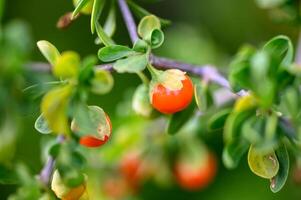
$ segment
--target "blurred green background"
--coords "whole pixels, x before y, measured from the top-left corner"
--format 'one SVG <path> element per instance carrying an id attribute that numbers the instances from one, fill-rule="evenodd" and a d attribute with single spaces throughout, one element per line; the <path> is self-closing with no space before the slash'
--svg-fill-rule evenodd
<path id="1" fill-rule="evenodd" d="M 154 13 L 158 15 L 172 20 L 173 24 L 166 29 L 166 42 L 156 53 L 189 62 L 200 64 L 213 64 L 225 71 L 231 58 L 242 44 L 247 43 L 258 45 L 278 34 L 286 34 L 296 41 L 297 32 L 296 28 L 274 23 L 269 17 L 268 12 L 260 9 L 256 6 L 254 0 L 229 0 L 225 1 L 217 0 L 166 0 L 151 4 L 137 1 Z M 53 43 L 61 50 L 76 50 L 83 56 L 97 53 L 98 48 L 94 43 L 94 36 L 90 35 L 89 22 L 89 17 L 85 16 L 76 21 L 68 30 L 58 30 L 55 25 L 59 17 L 66 12 L 74 9 L 70 0 L 7 0 L 4 22 L 14 19 L 21 19 L 28 23 L 31 29 L 34 41 L 45 39 Z M 301 185 L 296 185 L 290 178 L 283 190 L 276 194 L 272 193 L 268 187 L 269 183 L 251 173 L 245 157 L 236 170 L 230 171 L 225 169 L 219 159 L 219 172 L 215 181 L 208 189 L 194 193 L 186 192 L 176 187 L 162 189 L 151 184 L 145 186 L 141 192 L 141 199 L 194 199 L 215 200 L 219 199 L 228 200 L 238 199 L 249 200 L 253 199 L 260 200 L 285 199 L 296 200 L 301 199 Z M 39 113 L 38 105 L 32 112 L 26 113 L 20 117 L 24 125 L 20 133 L 21 137 L 18 141 L 16 159 L 22 160 L 30 167 L 33 172 L 37 173 L 41 167 L 40 158 L 40 136 L 33 128 L 34 121 Z M 113 125 L 116 112 L 116 106 L 124 96 L 128 88 L 134 88 L 139 82 L 136 76 L 130 75 L 115 75 L 115 85 L 113 91 L 109 94 L 100 98 L 95 97 L 91 101 L 103 107 L 112 117 Z M 114 39 L 120 43 L 130 44 L 129 38 L 118 12 L 118 28 Z M 0 185 L 0 199 L 4 199 L 16 189 L 13 185 Z M 221 137 L 213 137 L 216 150 L 220 155 L 222 146 Z M 35 47 L 31 59 L 35 61 L 45 61 Z"/>

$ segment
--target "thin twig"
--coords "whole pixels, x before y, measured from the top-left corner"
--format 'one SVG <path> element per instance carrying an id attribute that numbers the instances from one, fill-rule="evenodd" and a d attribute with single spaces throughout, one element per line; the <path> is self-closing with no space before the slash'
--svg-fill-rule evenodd
<path id="1" fill-rule="evenodd" d="M 150 55 L 150 63 L 155 67 L 159 69 L 179 69 L 193 75 L 202 77 L 221 86 L 225 88 L 230 89 L 230 85 L 228 81 L 224 76 L 219 73 L 217 69 L 213 66 L 207 65 L 203 66 L 199 65 L 195 65 L 182 62 L 167 58 L 163 57 L 160 57 L 152 55 L 151 57 Z M 51 65 L 47 64 L 48 63 L 36 62 L 31 62 L 26 65 L 27 68 L 36 72 L 49 73 L 51 70 Z M 110 71 L 114 71 L 113 67 L 114 63 L 107 63 L 109 64 L 105 64 L 97 65 L 96 68 Z"/>
<path id="2" fill-rule="evenodd" d="M 127 29 L 131 39 L 132 43 L 134 43 L 138 40 L 137 27 L 131 12 L 125 0 L 118 0 L 118 3 L 123 17 L 126 24 Z"/>
<path id="3" fill-rule="evenodd" d="M 301 65 L 301 31 L 299 31 L 299 36 L 296 50 L 295 61 L 296 64 Z"/>
<path id="4" fill-rule="evenodd" d="M 40 173 L 39 177 L 41 182 L 45 185 L 47 186 L 49 183 L 51 175 L 52 175 L 55 163 L 55 159 L 51 156 L 49 156 L 47 162 L 44 166 Z M 65 139 L 63 135 L 59 135 L 57 138 L 57 142 L 60 143 L 62 143 Z"/>

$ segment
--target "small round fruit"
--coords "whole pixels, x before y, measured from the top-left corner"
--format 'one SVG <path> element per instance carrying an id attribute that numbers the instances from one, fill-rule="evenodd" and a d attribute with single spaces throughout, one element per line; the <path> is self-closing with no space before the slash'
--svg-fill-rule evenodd
<path id="1" fill-rule="evenodd" d="M 115 177 L 113 178 L 109 178 L 105 179 L 102 186 L 102 190 L 105 196 L 110 197 L 113 199 L 124 199 L 128 194 L 128 189 L 126 181 L 123 178 L 119 177 Z"/>
<path id="2" fill-rule="evenodd" d="M 86 184 L 85 182 L 82 184 L 76 187 L 72 188 L 69 187 L 64 184 L 62 179 L 57 169 L 53 174 L 53 176 L 51 184 L 51 188 L 57 197 L 63 200 L 77 200 L 81 198 L 85 193 L 86 189 Z"/>
<path id="3" fill-rule="evenodd" d="M 89 111 L 90 116 L 92 119 L 93 124 L 95 124 L 95 131 L 92 132 L 94 133 L 89 133 L 82 135 L 83 134 L 78 135 L 80 136 L 79 143 L 84 146 L 87 147 L 93 148 L 98 147 L 103 145 L 109 140 L 112 130 L 112 125 L 109 116 L 100 108 L 96 106 L 89 106 Z M 80 124 L 78 124 L 74 119 L 71 124 L 71 130 L 76 133 L 80 132 L 81 128 Z"/>
<path id="4" fill-rule="evenodd" d="M 86 4 L 81 10 L 81 13 L 84 14 L 88 15 L 92 13 L 92 11 L 94 0 L 89 0 Z M 76 7 L 80 0 L 73 0 L 73 5 Z"/>
<path id="5" fill-rule="evenodd" d="M 147 178 L 151 176 L 152 172 L 151 164 L 146 160 L 143 160 L 140 155 L 138 151 L 131 151 L 133 152 L 129 152 L 121 159 L 120 166 L 120 171 L 122 175 L 125 179 L 130 187 L 134 190 L 137 190 L 143 181 Z"/>
<path id="6" fill-rule="evenodd" d="M 191 103 L 193 96 L 193 84 L 189 76 L 185 75 L 185 79 L 183 80 L 182 81 L 183 87 L 179 90 L 172 91 L 165 87 L 161 84 L 159 84 L 154 87 L 153 88 L 151 92 L 152 103 L 153 107 L 162 113 L 167 114 L 172 114 L 180 111 L 184 109 Z"/>
<path id="7" fill-rule="evenodd" d="M 104 135 L 103 139 L 100 139 L 92 135 L 82 136 L 80 139 L 79 143 L 84 146 L 86 147 L 95 148 L 93 147 L 98 147 L 103 145 L 109 140 L 109 136 L 110 136 L 112 129 L 112 125 L 109 117 L 106 113 L 106 121 L 109 126 L 109 132 L 111 132 L 107 135 Z M 102 127 L 97 128 L 100 130 L 101 128 Z"/>
<path id="8" fill-rule="evenodd" d="M 136 188 L 139 183 L 140 179 L 139 169 L 141 165 L 141 161 L 137 152 L 132 152 L 128 153 L 123 157 L 121 161 L 120 166 L 121 173 L 124 177 L 129 183 L 132 186 Z"/>
<path id="9" fill-rule="evenodd" d="M 179 185 L 183 188 L 189 190 L 196 190 L 201 189 L 209 185 L 215 177 L 217 168 L 216 163 L 216 159 L 214 155 L 212 154 L 208 154 L 205 163 L 200 163 L 196 166 L 190 163 L 182 162 L 177 163 L 175 167 L 175 177 Z"/>

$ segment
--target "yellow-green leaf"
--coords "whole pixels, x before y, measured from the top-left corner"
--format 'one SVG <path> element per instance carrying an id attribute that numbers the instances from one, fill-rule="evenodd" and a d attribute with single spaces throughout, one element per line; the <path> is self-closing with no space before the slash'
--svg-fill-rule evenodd
<path id="1" fill-rule="evenodd" d="M 234 112 L 240 112 L 251 109 L 252 108 L 256 106 L 257 102 L 256 98 L 253 95 L 249 94 L 250 95 L 243 96 L 238 99 L 235 103 L 234 108 Z"/>
<path id="2" fill-rule="evenodd" d="M 141 84 L 136 90 L 133 97 L 132 106 L 133 110 L 138 114 L 147 117 L 151 115 L 153 109 L 150 103 L 149 96 L 149 89 L 145 84 Z"/>
<path id="3" fill-rule="evenodd" d="M 48 61 L 51 65 L 54 65 L 59 57 L 60 57 L 60 53 L 59 52 L 55 46 L 49 42 L 44 40 L 42 40 L 37 42 L 37 45 L 39 49 L 43 55 Z"/>
<path id="4" fill-rule="evenodd" d="M 108 71 L 102 70 L 95 70 L 95 74 L 93 79 L 91 81 L 91 91 L 96 94 L 103 94 L 107 93 L 112 89 L 114 84 L 114 80 L 112 76 Z"/>
<path id="5" fill-rule="evenodd" d="M 157 17 L 153 15 L 148 15 L 150 16 L 145 16 L 140 22 L 138 28 L 138 34 L 144 39 L 150 41 L 151 39 L 151 35 L 154 30 L 159 29 L 159 30 L 161 29 L 161 25 L 160 21 Z"/>
<path id="6" fill-rule="evenodd" d="M 43 97 L 41 105 L 41 111 L 47 122 L 49 126 L 49 127 L 54 133 L 59 134 L 67 134 L 69 133 L 69 129 L 67 111 L 69 100 L 73 90 L 73 87 L 69 85 L 65 85 L 67 86 L 59 87 L 55 88 L 50 91 Z"/>
<path id="7" fill-rule="evenodd" d="M 263 178 L 270 179 L 277 175 L 279 168 L 279 163 L 276 155 L 274 152 L 267 154 L 263 154 L 260 152 L 256 151 L 256 149 L 251 145 L 249 150 L 248 157 L 248 163 L 250 168 L 253 173 Z"/>
<path id="8" fill-rule="evenodd" d="M 77 76 L 79 70 L 80 64 L 80 58 L 78 54 L 74 52 L 70 51 L 69 51 L 62 53 L 62 54 L 60 57 L 59 56 L 53 68 L 52 69 L 54 75 L 58 78 L 66 79 L 67 78 L 72 78 L 76 76 Z"/>

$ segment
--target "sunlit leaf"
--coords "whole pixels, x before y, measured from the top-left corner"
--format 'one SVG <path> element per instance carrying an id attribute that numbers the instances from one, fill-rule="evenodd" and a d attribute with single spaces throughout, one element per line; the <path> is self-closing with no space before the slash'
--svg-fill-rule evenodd
<path id="1" fill-rule="evenodd" d="M 91 91 L 96 94 L 103 94 L 108 93 L 112 89 L 114 84 L 114 80 L 110 72 L 103 70 L 96 69 L 95 72 L 94 76 L 91 81 Z"/>
<path id="2" fill-rule="evenodd" d="M 58 78 L 66 79 L 69 78 L 73 78 L 77 76 L 79 71 L 80 63 L 80 58 L 78 54 L 74 52 L 70 51 L 66 51 L 68 52 L 63 52 L 61 56 L 59 57 L 58 58 L 55 64 L 52 69 L 53 74 Z"/>
<path id="3" fill-rule="evenodd" d="M 114 44 L 114 42 L 108 35 L 104 30 L 101 25 L 97 22 L 96 21 L 95 28 L 96 26 L 96 31 L 99 38 L 105 46 L 115 45 Z"/>
<path id="4" fill-rule="evenodd" d="M 132 104 L 133 109 L 137 114 L 148 117 L 151 114 L 152 110 L 153 110 L 149 100 L 149 88 L 144 84 L 140 86 L 139 85 L 134 94 Z"/>
<path id="5" fill-rule="evenodd" d="M 279 167 L 279 163 L 275 153 L 273 152 L 268 154 L 264 154 L 255 149 L 252 145 L 251 145 L 249 149 L 248 156 L 248 163 L 250 168 L 253 173 L 263 178 L 269 179 L 273 177 L 278 173 Z"/>
<path id="6" fill-rule="evenodd" d="M 75 8 L 72 14 L 72 18 L 73 18 L 79 14 L 80 12 L 86 14 L 90 14 L 92 12 L 93 2 L 95 0 L 73 0 L 73 4 L 75 5 Z"/>
<path id="7" fill-rule="evenodd" d="M 68 134 L 69 132 L 69 126 L 67 112 L 68 103 L 73 90 L 73 86 L 65 85 L 67 86 L 58 87 L 51 90 L 43 97 L 41 105 L 41 111 L 47 122 L 49 126 L 49 127 L 54 133 L 59 134 Z"/>
<path id="8" fill-rule="evenodd" d="M 44 40 L 40 40 L 42 41 L 37 42 L 37 45 L 39 49 L 41 52 L 51 65 L 55 65 L 55 64 L 57 60 L 60 56 L 60 54 L 56 47 L 49 42 Z"/>
<path id="9" fill-rule="evenodd" d="M 111 37 L 115 33 L 116 27 L 116 20 L 115 5 L 113 1 L 108 15 L 106 20 L 104 24 L 104 30 L 106 34 L 107 32 L 107 35 Z"/>
<path id="10" fill-rule="evenodd" d="M 52 132 L 48 125 L 47 121 L 45 119 L 42 114 L 37 118 L 36 122 L 35 120 L 35 124 L 34 126 L 37 131 L 43 134 L 48 134 Z"/>
<path id="11" fill-rule="evenodd" d="M 106 0 L 94 0 L 93 7 L 91 15 L 91 20 L 90 24 L 91 28 L 91 32 L 94 33 L 96 26 L 98 23 L 98 21 L 104 7 L 105 1 Z"/>
<path id="12" fill-rule="evenodd" d="M 267 42 L 263 48 L 263 49 L 267 51 L 276 58 L 281 59 L 283 65 L 287 65 L 286 66 L 292 63 L 294 56 L 294 49 L 291 41 L 287 36 L 281 35 L 273 38 L 269 41 Z"/>
<path id="13" fill-rule="evenodd" d="M 152 15 L 148 15 L 150 16 L 145 16 L 140 22 L 138 26 L 138 34 L 144 39 L 151 42 L 152 34 L 154 30 L 161 29 L 161 24 L 159 20 L 156 16 Z"/>

